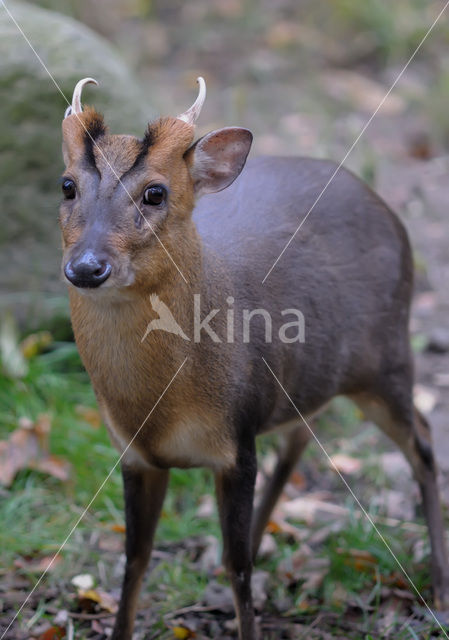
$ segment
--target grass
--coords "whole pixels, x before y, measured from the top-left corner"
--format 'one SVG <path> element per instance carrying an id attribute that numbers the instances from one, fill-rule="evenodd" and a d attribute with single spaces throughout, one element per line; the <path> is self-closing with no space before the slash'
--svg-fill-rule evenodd
<path id="1" fill-rule="evenodd" d="M 4 375 L 0 376 L 0 439 L 5 439 L 17 426 L 21 418 L 26 417 L 34 421 L 43 413 L 49 414 L 52 422 L 50 448 L 52 453 L 70 461 L 73 467 L 72 480 L 65 484 L 35 471 L 25 470 L 19 472 L 8 496 L 0 505 L 0 519 L 8 524 L 4 531 L 1 545 L 7 561 L 15 554 L 34 548 L 55 544 L 64 538 L 70 524 L 90 501 L 117 460 L 119 455 L 111 445 L 104 427 L 97 428 L 83 418 L 78 408 L 95 408 L 96 402 L 88 377 L 83 368 L 74 343 L 53 343 L 49 351 L 34 358 L 29 363 L 29 372 L 22 378 L 16 379 Z M 160 534 L 162 539 L 174 540 L 177 536 L 182 539 L 186 534 L 199 535 L 208 530 L 202 521 L 194 517 L 199 498 L 213 489 L 212 476 L 207 471 L 197 469 L 189 471 L 172 470 L 170 489 L 161 519 Z M 116 469 L 88 513 L 101 523 L 123 524 L 122 486 L 120 472 Z M 168 516 L 183 510 L 183 521 L 173 520 Z M 48 542 L 48 525 L 51 525 L 54 542 Z M 192 496 L 192 486 L 198 488 Z M 31 519 L 31 528 L 25 524 Z M 42 530 L 46 522 L 47 531 Z M 61 511 L 62 504 L 67 507 Z"/>
<path id="2" fill-rule="evenodd" d="M 51 416 L 52 427 L 50 439 L 51 452 L 70 461 L 72 468 L 71 480 L 65 483 L 45 474 L 25 469 L 18 473 L 11 487 L 2 490 L 0 505 L 0 561 L 3 575 L 14 575 L 16 560 L 53 556 L 119 457 L 110 444 L 104 426 L 93 426 L 92 411 L 96 407 L 94 395 L 73 342 L 53 342 L 44 352 L 33 355 L 27 362 L 28 371 L 21 377 L 2 374 L 0 378 L 0 439 L 6 439 L 23 416 L 35 421 L 42 412 Z M 348 637 L 369 638 L 374 632 L 381 609 L 381 589 L 398 581 L 398 565 L 369 523 L 353 511 L 341 530 L 330 534 L 321 545 L 313 548 L 312 555 L 329 559 L 329 568 L 320 586 L 305 594 L 301 578 L 288 584 L 279 579 L 279 565 L 298 551 L 298 545 L 286 533 L 275 534 L 277 552 L 269 559 L 258 561 L 257 567 L 270 573 L 269 597 L 266 609 L 274 615 L 284 615 L 276 603 L 288 599 L 287 614 L 312 621 L 320 611 L 335 616 L 339 627 L 349 605 L 357 610 L 358 625 L 365 635 Z M 211 472 L 195 470 L 172 470 L 170 485 L 157 533 L 156 548 L 169 551 L 167 557 L 159 557 L 143 591 L 150 594 L 155 617 L 151 622 L 153 634 L 160 630 L 159 638 L 172 637 L 166 630 L 163 616 L 179 608 L 199 602 L 211 577 L 201 571 L 186 541 L 207 535 L 220 536 L 216 513 L 209 518 L 196 517 L 201 497 L 214 492 Z M 105 588 L 120 584 L 116 565 L 123 534 L 112 530 L 122 528 L 124 523 L 121 478 L 117 468 L 79 524 L 63 551 L 62 560 L 44 583 L 57 586 L 60 593 L 58 607 L 72 607 L 70 580 L 76 573 L 89 572 Z M 362 486 L 362 474 L 352 481 L 365 504 L 387 481 L 372 463 L 379 442 L 373 447 L 374 429 L 359 430 L 360 416 L 350 403 L 339 398 L 318 422 L 318 435 L 330 453 L 342 450 L 355 456 L 367 451 L 365 463 L 369 485 Z M 409 563 L 416 535 L 378 525 L 401 563 L 411 571 L 416 585 L 426 598 L 430 595 L 427 563 Z M 318 448 L 312 445 L 304 457 L 305 472 L 318 473 L 325 487 L 337 495 L 336 502 L 354 508 L 339 480 L 329 468 Z M 260 457 L 272 452 L 276 441 L 270 438 L 259 446 Z M 36 622 L 49 617 L 43 602 L 34 608 Z M 26 568 L 20 572 L 33 584 L 40 573 Z M 105 554 L 101 541 L 115 539 L 115 551 Z M 366 566 L 357 561 L 358 550 L 371 559 Z M 306 523 L 296 521 L 295 526 L 306 533 L 312 528 Z M 78 638 L 86 637 L 82 626 L 75 625 Z M 412 630 L 394 636 L 409 638 L 416 632 Z M 373 507 L 370 512 L 375 518 L 377 513 Z"/>

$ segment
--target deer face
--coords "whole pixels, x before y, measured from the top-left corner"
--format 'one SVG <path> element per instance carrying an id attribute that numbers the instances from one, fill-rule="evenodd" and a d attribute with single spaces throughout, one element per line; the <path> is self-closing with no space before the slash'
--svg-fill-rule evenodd
<path id="1" fill-rule="evenodd" d="M 63 239 L 63 273 L 70 284 L 82 289 L 137 287 L 157 281 L 172 264 L 169 256 L 176 256 L 186 234 L 195 198 L 204 193 L 218 191 L 226 187 L 237 177 L 244 165 L 252 140 L 251 133 L 245 129 L 229 128 L 210 133 L 193 145 L 194 125 L 182 117 L 161 119 L 149 125 L 143 139 L 122 135 L 110 135 L 100 114 L 90 108 L 79 112 L 72 106 L 72 112 L 63 120 L 63 152 L 66 168 L 62 178 L 63 199 L 60 209 L 60 222 Z"/>

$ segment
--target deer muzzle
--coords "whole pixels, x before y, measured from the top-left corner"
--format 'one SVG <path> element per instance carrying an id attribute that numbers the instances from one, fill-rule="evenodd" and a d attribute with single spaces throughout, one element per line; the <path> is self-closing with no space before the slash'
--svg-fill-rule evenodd
<path id="1" fill-rule="evenodd" d="M 90 250 L 86 250 L 79 255 L 71 259 L 64 267 L 64 273 L 67 279 L 75 286 L 81 288 L 94 288 L 98 287 L 108 279 L 112 271 L 112 267 L 106 259 L 99 256 Z"/>

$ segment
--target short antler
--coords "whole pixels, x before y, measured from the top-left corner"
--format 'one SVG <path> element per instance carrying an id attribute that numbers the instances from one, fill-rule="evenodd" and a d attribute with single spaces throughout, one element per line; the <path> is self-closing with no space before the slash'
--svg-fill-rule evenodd
<path id="1" fill-rule="evenodd" d="M 177 118 L 189 124 L 193 125 L 199 116 L 206 97 L 206 86 L 205 81 L 203 77 L 198 77 L 197 81 L 199 85 L 199 91 L 197 99 L 189 109 L 183 113 L 177 116 Z"/>
<path id="2" fill-rule="evenodd" d="M 90 83 L 98 85 L 98 82 L 94 79 L 89 77 L 80 80 L 76 85 L 73 93 L 72 102 L 71 106 L 67 107 L 64 117 L 65 118 L 73 114 L 78 114 L 82 112 L 81 98 L 82 90 L 85 85 Z"/>

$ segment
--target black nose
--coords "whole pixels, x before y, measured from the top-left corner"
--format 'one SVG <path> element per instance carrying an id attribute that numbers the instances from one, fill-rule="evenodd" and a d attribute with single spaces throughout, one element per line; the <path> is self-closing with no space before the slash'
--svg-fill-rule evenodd
<path id="1" fill-rule="evenodd" d="M 64 272 L 68 280 L 77 287 L 86 288 L 94 288 L 100 286 L 110 276 L 112 268 L 110 264 L 105 259 L 100 259 L 91 252 L 85 252 L 80 256 L 68 262 L 64 268 Z"/>

